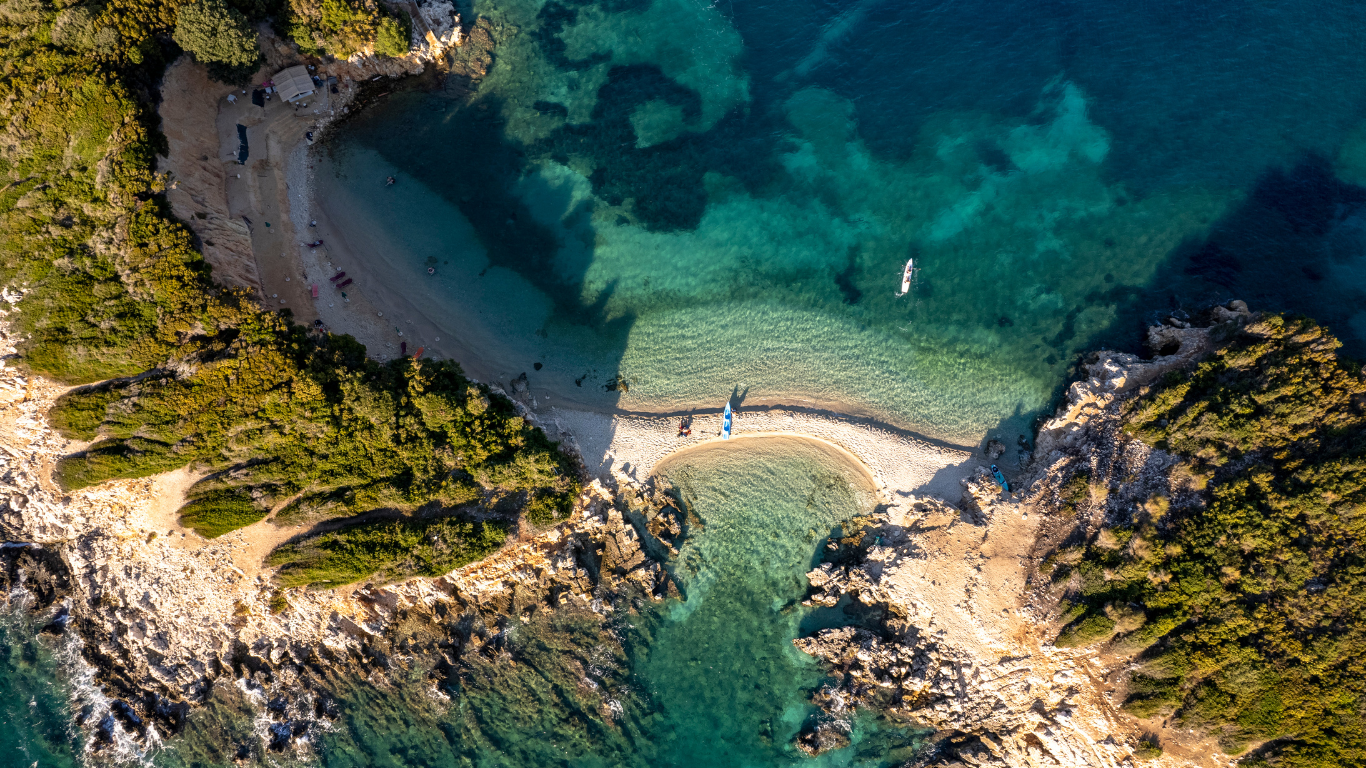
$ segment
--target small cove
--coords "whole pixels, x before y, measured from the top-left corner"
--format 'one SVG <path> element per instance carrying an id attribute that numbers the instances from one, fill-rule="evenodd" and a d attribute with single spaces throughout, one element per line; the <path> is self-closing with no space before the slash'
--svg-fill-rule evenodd
<path id="1" fill-rule="evenodd" d="M 841 611 L 803 608 L 807 571 L 818 562 L 827 537 L 852 518 L 871 511 L 875 500 L 870 477 L 847 457 L 815 442 L 785 438 L 758 438 L 682 452 L 659 467 L 687 512 L 690 533 L 671 565 L 685 600 L 637 601 L 635 610 L 617 612 L 603 625 L 591 614 L 560 610 L 509 627 L 504 644 L 509 656 L 492 661 L 477 656 L 458 682 L 437 693 L 420 680 L 397 681 L 386 691 L 352 681 L 338 681 L 340 718 L 317 736 L 317 761 L 323 766 L 563 766 L 577 768 L 693 766 L 893 766 L 911 759 L 924 734 L 916 727 L 866 714 L 856 718 L 851 746 L 811 759 L 794 748 L 791 741 L 815 711 L 808 697 L 825 679 L 816 661 L 796 650 L 791 641 L 805 631 L 850 621 Z M 243 711 L 221 706 L 193 719 L 189 731 L 156 759 L 167 767 L 195 764 L 186 750 L 242 730 Z"/>
<path id="2" fill-rule="evenodd" d="M 1260 309 L 1304 311 L 1329 324 L 1360 357 L 1366 337 L 1366 89 L 1358 74 L 1366 11 L 1351 1 L 1239 5 L 1211 2 L 990 4 L 888 3 L 478 0 L 472 8 L 509 30 L 488 77 L 469 101 L 445 91 L 399 91 L 331 136 L 317 173 L 319 205 L 388 294 L 439 329 L 403 338 L 457 358 L 492 382 L 527 373 L 536 394 L 592 407 L 658 411 L 719 406 L 730 393 L 750 403 L 810 404 L 864 415 L 966 445 L 999 431 L 1009 446 L 1049 402 L 1083 351 L 1105 344 L 1137 350 L 1143 321 L 1236 297 Z M 898 765 L 914 751 L 915 731 L 869 718 L 858 721 L 853 747 L 810 761 L 787 746 L 810 712 L 804 701 L 821 673 L 789 644 L 795 634 L 843 617 L 811 614 L 794 605 L 823 536 L 864 506 L 858 482 L 828 458 L 777 444 L 748 456 L 698 453 L 665 466 L 703 524 L 676 564 L 689 599 L 614 618 L 605 637 L 589 616 L 566 616 L 510 634 L 525 664 L 480 668 L 482 684 L 435 692 L 414 679 L 385 689 L 349 681 L 340 719 L 318 739 L 315 766 Z M 80 745 L 60 667 L 24 624 L 0 626 L 1 750 L 44 768 L 77 765 Z M 254 738 L 251 712 L 214 704 L 153 760 L 161 766 L 231 765 L 229 742 Z M 913 255 L 923 267 L 911 297 L 892 297 L 902 263 Z M 584 678 L 611 692 L 620 710 L 599 711 Z"/>

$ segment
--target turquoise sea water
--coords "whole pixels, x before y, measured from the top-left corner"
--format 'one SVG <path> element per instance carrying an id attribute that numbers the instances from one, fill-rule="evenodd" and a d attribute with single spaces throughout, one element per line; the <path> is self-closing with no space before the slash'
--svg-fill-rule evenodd
<path id="1" fill-rule="evenodd" d="M 1284 2 L 1258 0 L 1022 1 L 477 0 L 464 14 L 492 17 L 503 39 L 488 77 L 468 96 L 456 83 L 389 94 L 384 107 L 346 121 L 318 170 L 318 191 L 362 259 L 381 255 L 403 273 L 416 307 L 443 329 L 431 337 L 475 339 L 509 376 L 526 371 L 536 392 L 641 410 L 717 406 L 735 389 L 758 401 L 835 403 L 968 444 L 989 430 L 1026 424 L 1057 392 L 1079 352 L 1103 343 L 1137 349 L 1143 323 L 1168 312 L 1240 297 L 1256 308 L 1305 312 L 1329 324 L 1355 356 L 1366 353 L 1366 6 L 1348 0 Z M 588 616 L 558 615 L 521 627 L 509 637 L 525 664 L 477 664 L 461 688 L 433 693 L 418 679 L 387 689 L 343 685 L 342 718 L 320 738 L 314 763 L 328 766 L 779 765 L 812 763 L 787 750 L 819 671 L 789 647 L 795 632 L 837 618 L 792 607 L 817 541 L 864 503 L 826 460 L 787 443 L 759 453 L 689 457 L 669 470 L 705 524 L 678 563 L 689 600 L 615 618 L 606 636 Z M 0 633 L 0 754 L 44 767 L 74 765 L 79 748 L 61 667 L 27 624 L 4 623 Z M 223 765 L 257 725 L 240 695 L 229 689 L 155 760 L 160 766 Z M 870 719 L 858 722 L 855 747 L 825 757 L 829 765 L 881 765 L 902 759 L 915 734 Z M 894 298 L 902 264 L 913 255 L 921 268 L 911 296 Z M 620 373 L 630 391 L 603 387 Z"/>
<path id="2" fill-rule="evenodd" d="M 73 723 L 69 685 L 59 673 L 60 646 L 54 649 L 54 643 L 36 640 L 35 636 L 37 628 L 25 612 L 0 614 L 0 764 L 20 768 L 74 768 L 80 753 L 80 735 Z"/>
<path id="3" fill-rule="evenodd" d="M 1023 425 L 1050 403 L 1080 352 L 1101 343 L 1136 347 L 1146 318 L 1238 297 L 1259 308 L 1313 311 L 1359 351 L 1366 351 L 1366 256 L 1362 256 L 1366 168 L 1366 81 L 1360 75 L 1366 9 L 1355 3 L 1083 2 L 744 2 L 740 0 L 480 0 L 473 9 L 495 20 L 504 37 L 489 74 L 471 96 L 452 83 L 428 92 L 399 93 L 344 126 L 319 170 L 319 195 L 365 259 L 384 253 L 414 304 L 440 327 L 425 336 L 475 336 L 510 378 L 526 369 L 534 390 L 635 409 L 716 407 L 737 387 L 755 401 L 835 403 L 928 433 L 972 444 L 1005 419 Z M 897 299 L 902 265 L 913 255 L 921 267 L 913 293 Z M 603 388 L 620 373 L 630 391 Z"/>
<path id="4" fill-rule="evenodd" d="M 858 720 L 851 747 L 811 760 L 789 746 L 812 711 L 807 698 L 823 679 L 815 662 L 790 645 L 801 629 L 839 618 L 800 607 L 809 571 L 828 535 L 846 519 L 871 510 L 873 498 L 867 478 L 823 449 L 795 441 L 764 439 L 691 452 L 663 468 L 694 520 L 693 532 L 672 566 L 687 599 L 643 606 L 613 618 L 605 636 L 591 618 L 562 614 L 518 626 L 509 634 L 514 663 L 477 661 L 462 685 L 449 690 L 449 706 L 415 696 L 396 708 L 395 698 L 356 693 L 365 705 L 344 706 L 346 725 L 323 738 L 321 751 L 326 765 L 620 766 L 880 766 L 900 764 L 912 756 L 920 734 L 913 728 L 868 717 Z"/>

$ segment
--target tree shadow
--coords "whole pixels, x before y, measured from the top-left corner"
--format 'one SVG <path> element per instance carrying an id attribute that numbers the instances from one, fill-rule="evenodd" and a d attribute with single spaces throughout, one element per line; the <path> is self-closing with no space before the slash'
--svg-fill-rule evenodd
<path id="1" fill-rule="evenodd" d="M 1166 254 L 1153 279 L 1146 285 L 1117 285 L 1087 295 L 1080 306 L 1115 306 L 1115 319 L 1087 345 L 1090 350 L 1113 349 L 1148 357 L 1160 351 L 1146 349 L 1147 328 L 1169 319 L 1202 325 L 1213 307 L 1241 298 L 1252 310 L 1306 315 L 1326 326 L 1342 341 L 1347 356 L 1366 357 L 1366 188 L 1337 179 L 1330 161 L 1322 155 L 1308 154 L 1292 166 L 1266 169 L 1258 178 L 1245 200 L 1212 225 L 1204 237 L 1186 239 Z M 1057 409 L 1071 383 L 1083 377 L 1084 352 L 1055 390 L 1049 404 L 1035 417 L 1035 429 Z M 993 432 L 1007 431 L 1005 422 Z"/>
<path id="2" fill-rule="evenodd" d="M 1206 237 L 1184 241 L 1168 254 L 1153 280 L 1143 288 L 1117 287 L 1113 295 L 1094 297 L 1099 300 L 1119 299 L 1120 314 L 1099 342 L 1109 347 L 1139 352 L 1148 326 L 1174 314 L 1195 317 L 1217 305 L 1237 298 L 1246 301 L 1252 310 L 1304 314 L 1331 328 L 1352 357 L 1366 355 L 1366 323 L 1352 320 L 1366 309 L 1366 188 L 1337 179 L 1329 158 L 1311 153 L 1289 168 L 1272 168 L 1263 172 L 1244 201 L 1212 225 Z"/>
<path id="3" fill-rule="evenodd" d="M 749 392 L 749 386 L 742 391 L 737 384 L 733 389 L 728 401 L 733 410 L 737 410 L 741 407 Z"/>

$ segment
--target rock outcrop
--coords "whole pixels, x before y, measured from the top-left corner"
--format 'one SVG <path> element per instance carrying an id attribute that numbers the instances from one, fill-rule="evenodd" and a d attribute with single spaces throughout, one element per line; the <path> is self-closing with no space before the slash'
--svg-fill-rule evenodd
<path id="1" fill-rule="evenodd" d="M 1069 388 L 1067 400 L 1039 433 L 1032 462 L 1014 484 L 1018 491 L 1006 495 L 983 468 L 965 482 L 963 496 L 955 505 L 938 499 L 916 499 L 908 511 L 882 508 L 858 535 L 828 545 L 826 561 L 809 574 L 809 604 L 844 608 L 854 625 L 820 632 L 794 642 L 799 649 L 822 660 L 835 680 L 812 697 L 824 714 L 804 727 L 796 746 L 812 755 L 847 744 L 854 710 L 868 707 L 935 729 L 936 746 L 921 763 L 951 766 L 1131 766 L 1145 732 L 1109 704 L 1105 681 L 1112 670 L 1087 651 L 1052 647 L 1058 601 L 1044 579 L 1035 579 L 1042 556 L 1066 534 L 1100 524 L 1108 508 L 1132 508 L 1158 490 L 1169 495 L 1170 457 L 1122 434 L 1121 403 L 1163 374 L 1186 367 L 1214 348 L 1213 339 L 1252 319 L 1244 304 L 1236 302 L 1212 311 L 1213 326 L 1199 329 L 1179 321 L 1150 329 L 1149 344 L 1159 354 L 1150 360 L 1115 352 L 1098 352 L 1086 366 L 1086 377 Z M 1116 480 L 1114 496 L 1080 514 L 1058 495 L 1063 483 L 1081 469 L 1108 488 Z"/>
<path id="2" fill-rule="evenodd" d="M 327 715 L 331 683 L 347 676 L 380 684 L 421 671 L 443 677 L 458 673 L 466 654 L 496 653 L 506 624 L 565 607 L 607 616 L 621 606 L 678 593 L 651 551 L 665 552 L 680 528 L 674 512 L 657 504 L 630 509 L 596 482 L 586 487 L 569 521 L 516 541 L 488 558 L 439 578 L 331 591 L 278 591 L 259 567 L 261 553 L 241 531 L 206 542 L 175 524 L 175 513 L 193 476 L 183 471 L 151 479 L 112 482 L 66 494 L 52 484 L 49 473 L 57 458 L 78 448 L 47 425 L 46 412 L 65 389 L 0 366 L 0 556 L 0 599 L 6 607 L 27 609 L 50 634 L 70 633 L 88 668 L 73 671 L 95 683 L 77 705 L 106 737 L 92 739 L 92 750 L 132 741 L 145 744 L 181 728 L 191 707 L 208 699 L 216 684 L 228 683 L 252 694 L 262 707 L 260 743 L 243 745 L 249 755 L 264 749 L 294 749 Z M 13 352 L 10 341 L 0 338 L 0 352 Z"/>

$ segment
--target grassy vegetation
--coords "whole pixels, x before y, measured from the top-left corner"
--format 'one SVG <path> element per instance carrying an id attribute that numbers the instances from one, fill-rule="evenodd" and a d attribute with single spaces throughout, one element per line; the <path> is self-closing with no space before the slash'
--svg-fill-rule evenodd
<path id="1" fill-rule="evenodd" d="M 1247 327 L 1188 375 L 1174 376 L 1133 402 L 1126 419 L 1129 432 L 1184 459 L 1176 474 L 1199 479 L 1200 503 L 1176 508 L 1161 496 L 1151 500 L 1125 525 L 1106 529 L 1085 546 L 1055 554 L 1050 563 L 1055 580 L 1078 578 L 1082 612 L 1062 631 L 1061 644 L 1096 642 L 1112 637 L 1115 649 L 1139 653 L 1140 671 L 1134 676 L 1126 709 L 1141 717 L 1172 715 L 1182 726 L 1208 729 L 1233 753 L 1263 743 L 1247 760 L 1289 767 L 1362 765 L 1366 760 L 1366 453 L 1366 382 L 1360 365 L 1337 357 L 1338 342 L 1311 320 L 1270 316 Z"/>
<path id="2" fill-rule="evenodd" d="M 380 580 L 392 580 L 415 576 L 437 576 L 485 557 L 501 546 L 511 528 L 506 521 L 472 521 L 447 517 L 434 520 L 403 520 L 356 524 L 295 544 L 283 545 L 270 556 L 268 564 L 281 567 L 279 581 L 285 587 L 305 586 L 318 587 L 338 586 L 374 576 Z"/>
<path id="3" fill-rule="evenodd" d="M 363 570 L 423 573 L 487 550 L 520 515 L 539 525 L 565 516 L 577 491 L 576 470 L 546 437 L 521 419 L 511 402 L 469 382 L 452 362 L 400 360 L 380 366 L 351 338 L 313 333 L 257 306 L 246 293 L 215 284 L 187 229 L 170 215 L 153 162 L 158 144 L 147 87 L 179 50 L 170 42 L 178 4 L 141 0 L 110 0 L 105 5 L 56 6 L 33 0 L 0 3 L 0 135 L 0 278 L 16 307 L 6 318 L 17 337 L 22 366 L 67 384 L 106 383 L 69 392 L 52 410 L 52 424 L 69 437 L 96 441 L 87 452 L 62 459 L 54 476 L 70 490 L 114 479 L 141 477 L 192 464 L 212 473 L 192 489 L 182 520 L 206 536 L 217 536 L 259 520 L 279 505 L 294 520 L 361 515 L 377 510 L 413 515 L 382 535 L 362 526 L 289 550 L 292 575 L 323 568 L 329 577 L 306 577 L 306 583 L 364 578 Z M 242 0 L 227 3 L 252 21 L 278 11 L 269 0 Z M 501 518 L 474 529 L 447 517 L 475 511 Z M 417 545 L 419 552 L 401 555 L 394 542 Z"/>

